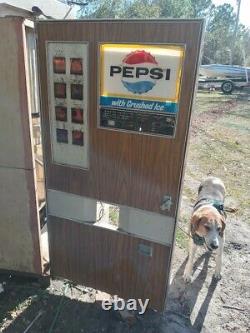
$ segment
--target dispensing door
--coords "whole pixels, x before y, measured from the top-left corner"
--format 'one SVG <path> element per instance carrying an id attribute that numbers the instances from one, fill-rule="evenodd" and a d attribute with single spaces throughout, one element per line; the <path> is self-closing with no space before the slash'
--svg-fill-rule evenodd
<path id="1" fill-rule="evenodd" d="M 185 154 L 199 55 L 203 24 L 202 20 L 100 21 L 45 21 L 37 23 L 43 137 L 45 162 L 51 266 L 52 275 L 69 279 L 123 298 L 150 299 L 149 306 L 160 310 L 164 308 L 167 291 Z"/>

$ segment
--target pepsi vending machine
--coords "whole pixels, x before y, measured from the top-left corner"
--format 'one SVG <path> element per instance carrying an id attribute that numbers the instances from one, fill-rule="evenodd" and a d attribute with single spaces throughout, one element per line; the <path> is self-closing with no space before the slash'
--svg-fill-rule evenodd
<path id="1" fill-rule="evenodd" d="M 51 271 L 53 276 L 63 277 L 126 299 L 133 298 L 149 299 L 149 307 L 163 311 L 166 300 L 183 172 L 184 161 L 203 30 L 203 20 L 85 20 L 81 21 L 42 21 L 37 23 L 40 82 L 41 88 L 41 109 L 45 165 Z"/>

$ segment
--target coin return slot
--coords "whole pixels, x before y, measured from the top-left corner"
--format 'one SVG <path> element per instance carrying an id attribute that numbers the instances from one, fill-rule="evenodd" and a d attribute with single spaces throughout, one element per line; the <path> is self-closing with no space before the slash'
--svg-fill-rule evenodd
<path id="1" fill-rule="evenodd" d="M 64 83 L 54 83 L 54 96 L 57 98 L 66 98 L 66 84 Z"/>
<path id="2" fill-rule="evenodd" d="M 71 99 L 78 100 L 82 100 L 83 98 L 83 85 L 81 84 L 71 84 Z"/>
<path id="3" fill-rule="evenodd" d="M 81 124 L 83 124 L 83 109 L 81 108 L 72 108 L 71 111 L 71 119 L 72 123 Z"/>
<path id="4" fill-rule="evenodd" d="M 75 145 L 83 146 L 84 144 L 84 136 L 82 131 L 78 130 L 73 130 L 72 133 L 72 144 Z"/>
<path id="5" fill-rule="evenodd" d="M 82 59 L 80 58 L 71 58 L 70 61 L 70 74 L 78 75 L 82 75 L 83 73 Z"/>
<path id="6" fill-rule="evenodd" d="M 67 108 L 65 107 L 60 106 L 56 106 L 55 109 L 55 113 L 56 119 L 57 121 L 61 121 L 66 122 L 67 120 Z"/>
<path id="7" fill-rule="evenodd" d="M 61 74 L 65 74 L 66 72 L 66 62 L 64 57 L 54 57 L 53 60 L 53 69 L 54 73 Z"/>
<path id="8" fill-rule="evenodd" d="M 145 256 L 152 257 L 153 251 L 152 247 L 145 244 L 140 243 L 138 246 L 138 252 L 143 255 Z"/>
<path id="9" fill-rule="evenodd" d="M 108 120 L 108 126 L 112 126 L 111 127 L 115 126 L 115 120 Z"/>
<path id="10" fill-rule="evenodd" d="M 68 131 L 64 129 L 61 129 L 57 128 L 56 130 L 56 134 L 57 142 L 60 143 L 68 143 Z"/>

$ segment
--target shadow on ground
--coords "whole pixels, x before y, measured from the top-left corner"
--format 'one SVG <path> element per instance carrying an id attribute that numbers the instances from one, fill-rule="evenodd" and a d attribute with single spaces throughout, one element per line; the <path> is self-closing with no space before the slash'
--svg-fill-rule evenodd
<path id="1" fill-rule="evenodd" d="M 197 299 L 205 281 L 207 276 L 208 267 L 208 263 L 210 258 L 210 253 L 205 253 L 197 259 L 194 265 L 194 271 L 196 271 L 203 262 L 202 268 L 191 284 L 185 284 L 182 277 L 186 263 L 187 259 L 182 263 L 175 275 L 170 286 L 169 291 L 168 298 L 169 296 L 166 315 L 173 313 L 181 326 L 187 330 L 180 331 L 176 330 L 176 332 L 201 332 L 203 325 L 209 306 L 211 300 L 214 292 L 217 286 L 217 281 L 213 278 L 208 288 L 206 296 L 200 308 L 197 312 L 196 318 L 192 324 L 190 318 L 197 301 Z M 182 324 L 180 318 L 183 317 Z"/>
<path id="2" fill-rule="evenodd" d="M 25 331 L 34 318 L 39 314 L 40 316 L 28 331 L 30 333 L 83 333 L 98 333 L 102 332 L 115 333 L 123 332 L 140 333 L 185 333 L 200 332 L 214 291 L 216 287 L 216 283 L 213 280 L 208 289 L 206 298 L 199 310 L 195 321 L 191 323 L 190 316 L 196 303 L 199 293 L 206 278 L 208 266 L 209 254 L 204 254 L 195 262 L 195 270 L 203 261 L 203 267 L 195 279 L 191 284 L 184 284 L 182 276 L 186 262 L 186 259 L 179 268 L 175 275 L 169 288 L 168 304 L 166 311 L 162 314 L 149 310 L 142 316 L 135 314 L 135 321 L 123 321 L 118 311 L 103 311 L 100 302 L 89 303 L 90 297 L 82 291 L 73 287 L 66 293 L 68 297 L 54 293 L 57 287 L 59 287 L 61 294 L 66 285 L 61 282 L 54 281 L 49 289 L 43 290 L 34 282 L 25 280 L 9 279 L 6 284 L 5 288 L 5 292 L 0 295 L 0 325 L 2 332 L 16 333 Z M 77 291 L 79 295 L 78 299 L 72 299 L 72 295 L 77 298 Z M 58 282 L 59 286 L 55 287 Z"/>

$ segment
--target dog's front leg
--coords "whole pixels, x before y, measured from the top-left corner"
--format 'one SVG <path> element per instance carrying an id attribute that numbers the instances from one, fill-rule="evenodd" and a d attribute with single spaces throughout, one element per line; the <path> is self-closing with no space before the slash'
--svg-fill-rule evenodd
<path id="1" fill-rule="evenodd" d="M 193 269 L 193 263 L 194 257 L 197 247 L 196 243 L 195 245 L 192 238 L 190 238 L 189 243 L 189 255 L 187 263 L 185 269 L 183 277 L 185 282 L 190 282 L 191 280 L 192 273 Z"/>
<path id="2" fill-rule="evenodd" d="M 220 240 L 219 245 L 216 256 L 216 264 L 214 276 L 215 279 L 221 279 L 221 270 L 222 266 L 223 250 L 225 238 L 224 234 L 222 238 L 220 238 Z"/>

